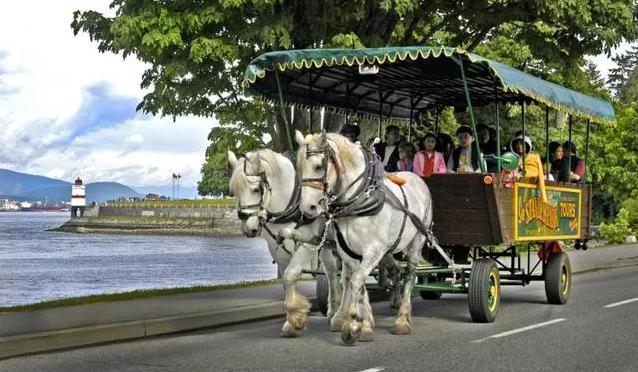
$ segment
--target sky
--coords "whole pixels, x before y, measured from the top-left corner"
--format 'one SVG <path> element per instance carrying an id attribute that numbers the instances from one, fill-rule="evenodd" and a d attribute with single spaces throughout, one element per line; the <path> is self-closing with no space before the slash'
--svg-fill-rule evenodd
<path id="1" fill-rule="evenodd" d="M 97 44 L 91 42 L 86 34 L 74 36 L 70 26 L 73 11 L 90 9 L 109 13 L 108 5 L 112 0 L 79 0 L 45 1 L 22 0 L 3 3 L 0 15 L 0 167 L 16 171 L 37 174 L 70 181 L 80 176 L 85 182 L 114 181 L 133 186 L 168 185 L 173 172 L 180 173 L 183 186 L 194 186 L 200 178 L 200 172 L 208 142 L 207 137 L 215 119 L 190 117 L 173 119 L 141 114 L 134 109 L 145 93 L 139 86 L 145 65 L 132 58 L 124 60 L 118 55 L 98 53 Z M 614 63 L 606 56 L 591 56 L 604 76 Z M 630 46 L 625 43 L 616 52 L 625 51 Z"/>
<path id="2" fill-rule="evenodd" d="M 168 185 L 173 172 L 180 173 L 182 186 L 194 186 L 199 179 L 209 132 L 214 123 L 214 119 L 189 117 L 173 119 L 150 116 L 134 111 L 145 93 L 139 86 L 145 65 L 135 59 L 97 52 L 97 43 L 91 43 L 86 34 L 73 35 L 70 25 L 74 9 L 108 11 L 110 1 L 94 0 L 34 1 L 22 0 L 3 3 L 0 13 L 0 167 L 20 172 L 38 174 L 70 181 L 80 176 L 85 182 L 114 181 L 133 186 Z"/>

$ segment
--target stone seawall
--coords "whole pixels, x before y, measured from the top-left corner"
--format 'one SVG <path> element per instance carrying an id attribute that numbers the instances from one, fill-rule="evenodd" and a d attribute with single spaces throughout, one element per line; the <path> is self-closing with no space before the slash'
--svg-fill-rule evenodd
<path id="1" fill-rule="evenodd" d="M 240 223 L 234 207 L 213 205 L 188 207 L 174 206 L 146 206 L 141 205 L 124 207 L 104 206 L 93 207 L 83 218 L 73 218 L 55 230 L 61 231 L 83 233 L 115 233 L 138 234 L 187 235 L 197 235 L 218 237 L 223 236 L 241 236 Z"/>
<path id="2" fill-rule="evenodd" d="M 239 222 L 235 208 L 230 206 L 217 206 L 213 205 L 209 206 L 184 207 L 178 206 L 152 206 L 146 207 L 142 205 L 141 206 L 129 207 L 131 206 L 123 207 L 99 206 L 97 216 L 102 217 L 122 216 L 135 217 L 158 217 L 181 218 L 209 218 L 221 220 L 231 220 L 236 222 L 239 227 Z"/>

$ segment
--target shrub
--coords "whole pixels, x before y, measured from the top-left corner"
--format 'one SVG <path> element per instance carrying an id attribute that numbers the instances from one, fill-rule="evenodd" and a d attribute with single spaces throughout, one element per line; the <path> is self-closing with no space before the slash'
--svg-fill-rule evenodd
<path id="1" fill-rule="evenodd" d="M 607 224 L 602 223 L 600 226 L 600 232 L 603 238 L 610 243 L 614 244 L 621 243 L 625 243 L 627 236 L 632 234 L 632 230 L 629 223 L 630 216 L 629 212 L 624 208 L 622 207 L 613 223 Z"/>

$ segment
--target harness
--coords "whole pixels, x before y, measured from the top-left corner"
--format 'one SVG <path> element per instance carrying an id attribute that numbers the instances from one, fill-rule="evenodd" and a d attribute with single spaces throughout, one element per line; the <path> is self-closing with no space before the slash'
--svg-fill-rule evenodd
<path id="1" fill-rule="evenodd" d="M 299 186 L 297 177 L 295 177 L 295 184 L 292 195 L 286 208 L 279 212 L 269 212 L 264 207 L 264 195 L 266 191 L 272 194 L 272 189 L 268 181 L 266 174 L 263 170 L 257 175 L 249 175 L 247 171 L 245 160 L 243 166 L 244 175 L 248 177 L 259 177 L 259 183 L 260 197 L 259 202 L 252 204 L 242 205 L 238 199 L 238 208 L 237 215 L 240 220 L 246 220 L 251 217 L 256 216 L 259 222 L 259 234 L 262 228 L 266 231 L 277 244 L 277 250 L 282 249 L 291 257 L 293 253 L 288 250 L 283 243 L 285 239 L 280 233 L 275 234 L 268 226 L 269 223 L 278 224 L 293 222 L 297 222 L 301 220 L 301 213 L 299 209 L 300 195 L 301 189 Z M 254 209 L 249 211 L 246 209 Z"/>
<path id="2" fill-rule="evenodd" d="M 320 154 L 324 155 L 322 165 L 324 172 L 322 177 L 316 178 L 302 178 L 302 187 L 312 187 L 320 190 L 324 193 L 325 213 L 327 218 L 323 234 L 324 238 L 317 249 L 321 249 L 328 231 L 333 225 L 337 241 L 341 249 L 350 257 L 360 262 L 363 257 L 350 249 L 336 219 L 347 217 L 377 215 L 384 206 L 387 196 L 389 202 L 396 208 L 403 212 L 402 224 L 399 233 L 391 247 L 390 252 L 394 251 L 400 242 L 405 229 L 407 218 L 416 226 L 417 230 L 428 237 L 432 236 L 430 227 L 424 225 L 420 218 L 409 210 L 408 200 L 403 186 L 399 185 L 403 198 L 403 204 L 383 182 L 383 165 L 375 155 L 365 148 L 361 149 L 364 155 L 366 166 L 362 173 L 357 176 L 340 194 L 335 194 L 328 189 L 328 180 L 331 163 L 337 173 L 336 189 L 340 183 L 338 168 L 332 148 L 327 144 L 324 133 L 322 140 L 324 144 L 323 148 L 316 150 L 310 150 L 306 148 L 306 158 Z M 362 181 L 357 189 L 349 198 L 344 197 L 358 181 Z"/>

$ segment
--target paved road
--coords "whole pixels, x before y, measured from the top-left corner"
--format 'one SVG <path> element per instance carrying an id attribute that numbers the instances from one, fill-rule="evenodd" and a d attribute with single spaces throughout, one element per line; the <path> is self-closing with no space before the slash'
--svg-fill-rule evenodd
<path id="1" fill-rule="evenodd" d="M 586 273 L 575 276 L 572 297 L 566 306 L 546 305 L 543 283 L 535 283 L 527 288 L 503 287 L 503 298 L 497 322 L 490 324 L 475 324 L 470 322 L 465 295 L 447 295 L 440 301 L 413 300 L 415 317 L 415 332 L 408 336 L 396 336 L 389 334 L 393 318 L 387 303 L 374 304 L 377 317 L 376 340 L 371 343 L 360 343 L 353 347 L 341 346 L 338 333 L 329 333 L 326 319 L 315 315 L 311 319 L 308 331 L 299 339 L 283 339 L 278 337 L 281 319 L 132 342 L 126 342 L 0 361 L 0 371 L 221 371 L 228 370 L 291 371 L 312 370 L 349 371 L 373 370 L 398 371 L 469 369 L 476 371 L 497 370 L 637 371 L 638 363 L 638 266 Z M 611 307 L 604 306 L 634 299 Z"/>

